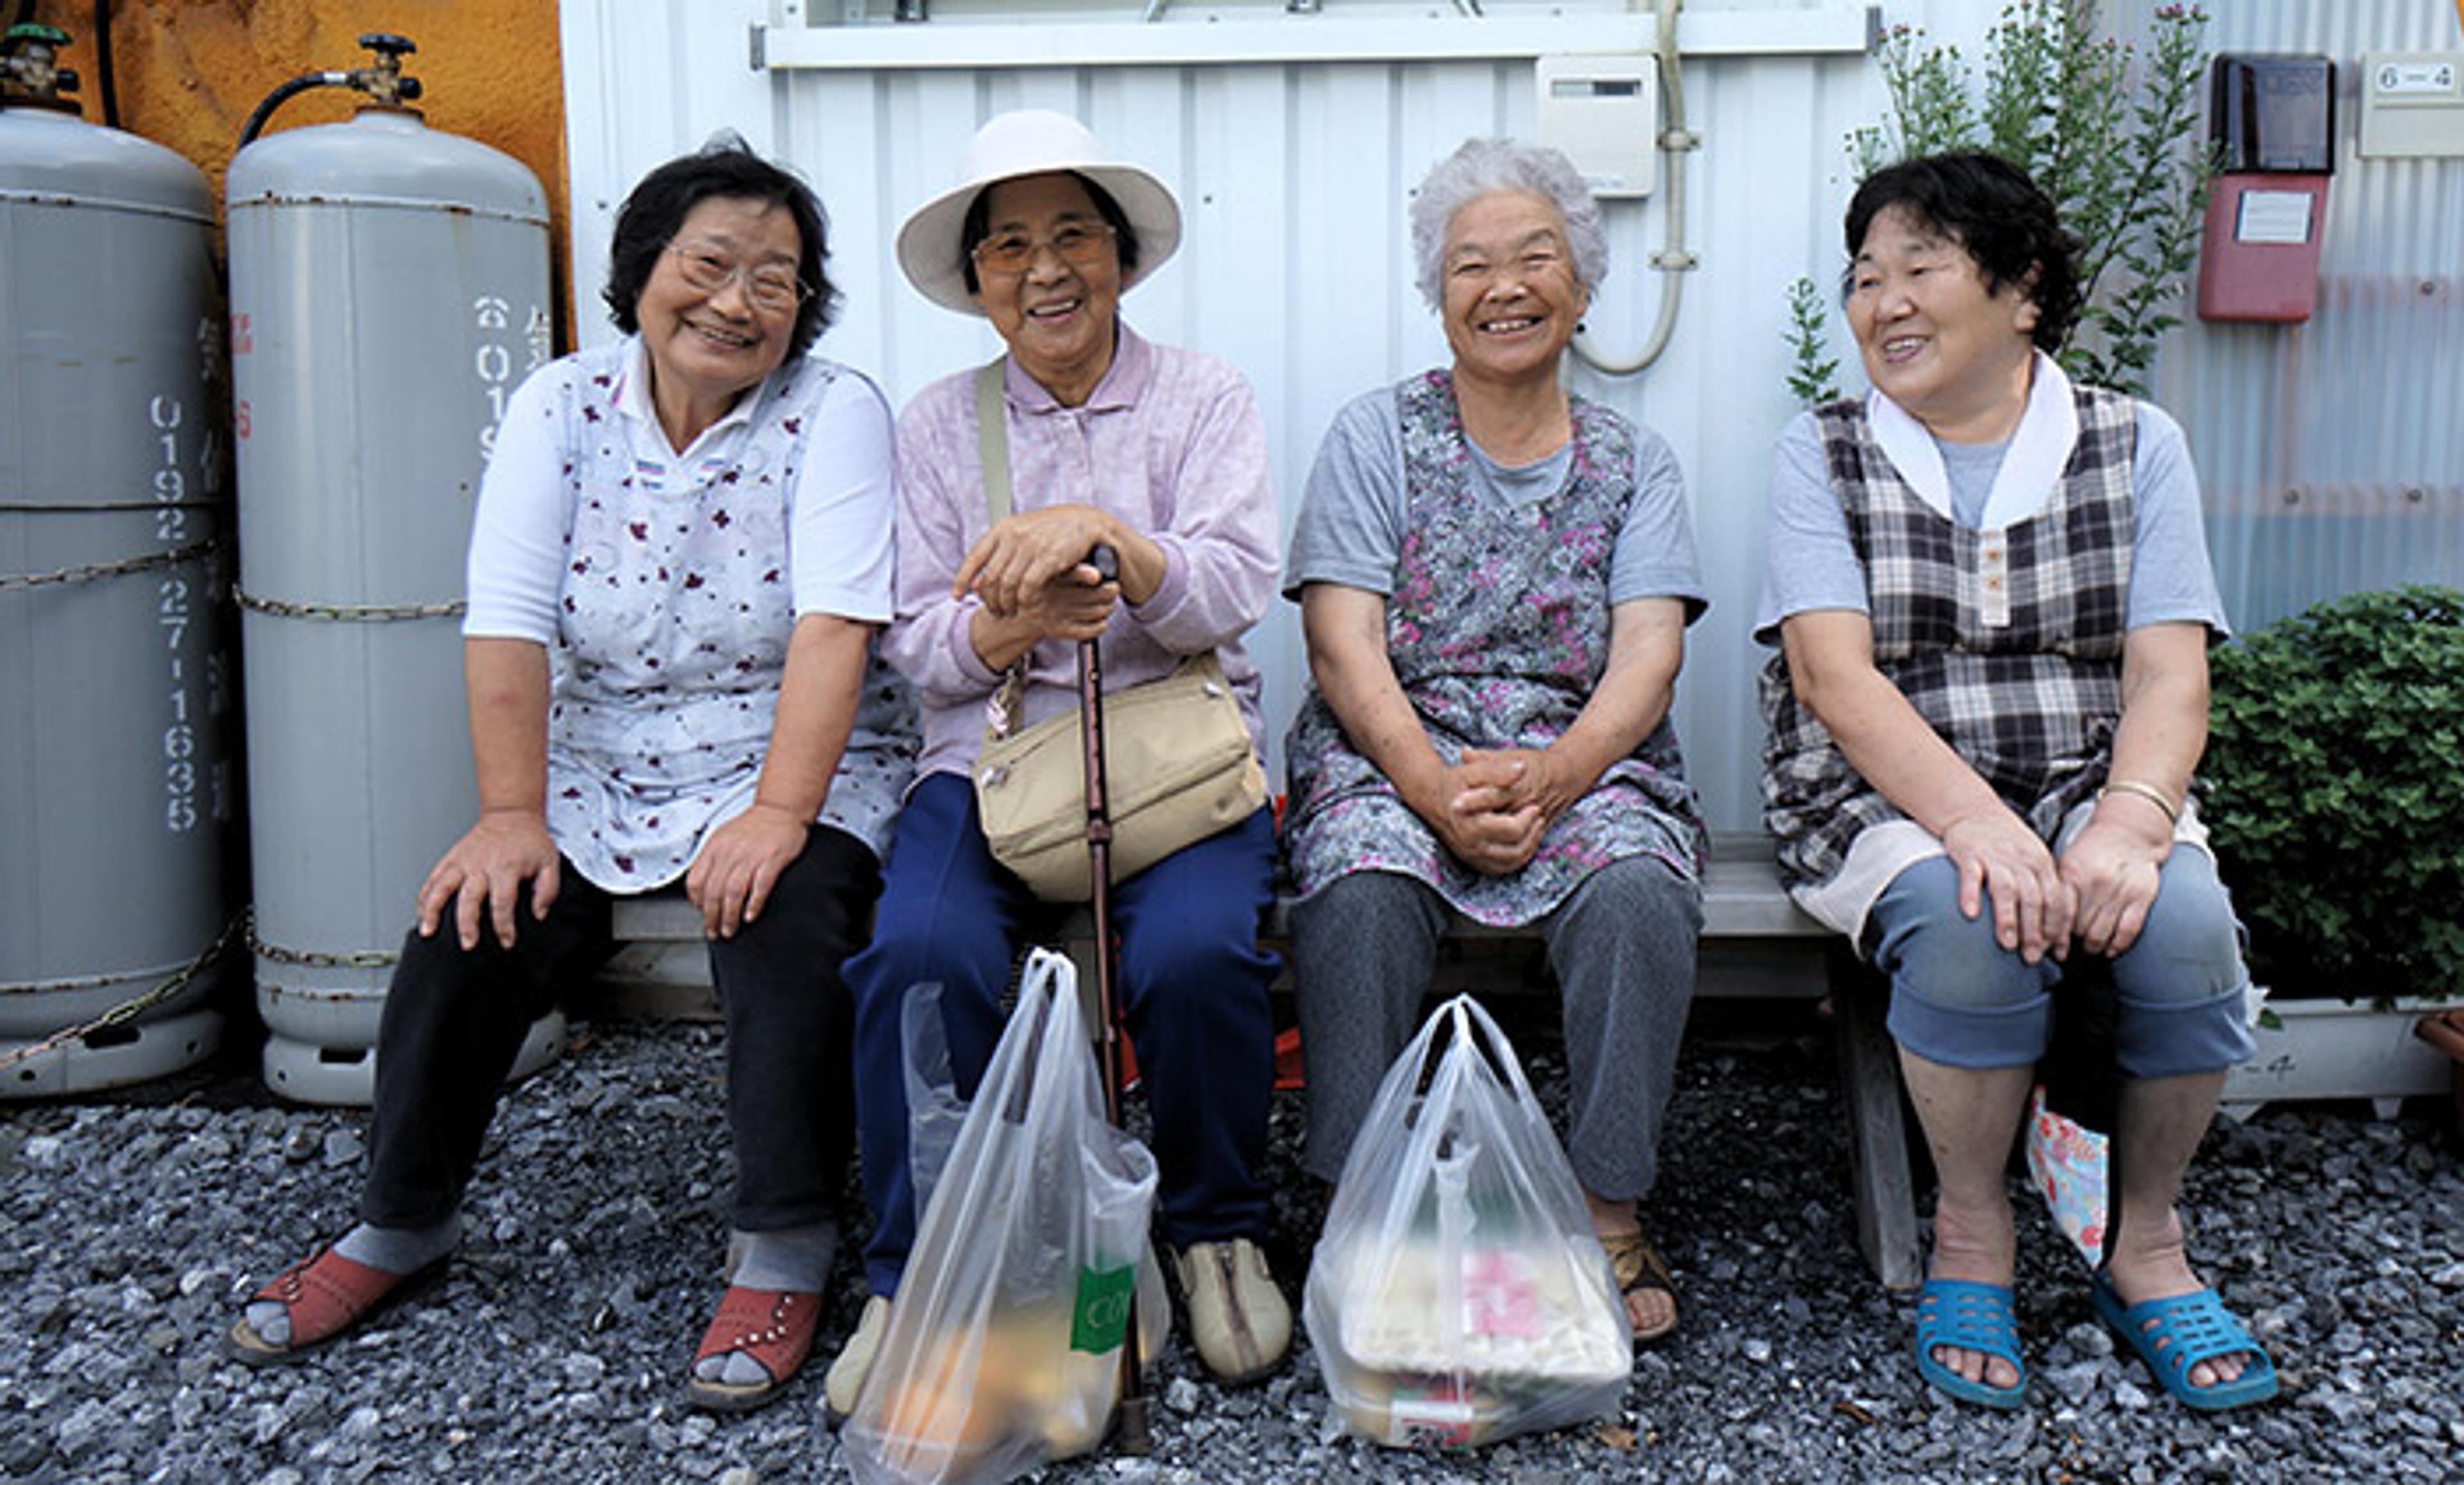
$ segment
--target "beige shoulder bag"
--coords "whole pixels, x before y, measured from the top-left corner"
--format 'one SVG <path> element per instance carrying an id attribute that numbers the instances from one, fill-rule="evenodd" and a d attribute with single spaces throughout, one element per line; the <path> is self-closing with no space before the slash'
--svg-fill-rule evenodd
<path id="1" fill-rule="evenodd" d="M 1106 777 L 1112 832 L 1111 874 L 1117 883 L 1179 849 L 1243 821 L 1266 802 L 1266 785 L 1237 700 L 1214 650 L 1187 659 L 1169 677 L 1123 689 L 1105 698 Z M 994 857 L 1047 902 L 1087 902 L 1091 889 L 1087 844 L 1085 765 L 1078 715 L 1068 712 L 1022 730 L 1025 660 L 1012 666 L 994 693 L 974 779 L 985 837 Z M 1001 387 L 1006 359 L 998 359 L 977 373 L 977 410 L 988 512 L 993 525 L 1008 517 L 1012 504 Z"/>

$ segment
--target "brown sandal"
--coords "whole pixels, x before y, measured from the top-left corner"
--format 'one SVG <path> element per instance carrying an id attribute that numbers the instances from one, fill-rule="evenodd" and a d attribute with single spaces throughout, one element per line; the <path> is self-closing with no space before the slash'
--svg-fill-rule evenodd
<path id="1" fill-rule="evenodd" d="M 1671 1272 L 1640 1228 L 1629 1234 L 1600 1235 L 1599 1239 L 1607 1255 L 1621 1297 L 1647 1289 L 1667 1294 L 1674 1304 L 1677 1295 Z M 1634 1339 L 1639 1343 L 1656 1341 L 1675 1331 L 1678 1317 L 1673 1313 L 1667 1323 L 1649 1331 L 1637 1330 Z"/>
<path id="2" fill-rule="evenodd" d="M 740 1350 L 765 1371 L 767 1380 L 740 1385 L 689 1375 L 684 1397 L 690 1405 L 707 1411 L 728 1413 L 748 1411 L 766 1405 L 781 1393 L 810 1354 L 820 1314 L 820 1296 L 813 1292 L 759 1291 L 730 1285 L 696 1351 L 695 1362 Z"/>
<path id="3" fill-rule="evenodd" d="M 385 1308 L 429 1287 L 445 1273 L 446 1259 L 442 1257 L 410 1274 L 397 1275 L 350 1260 L 329 1247 L 279 1273 L 251 1297 L 250 1304 L 265 1299 L 285 1305 L 291 1321 L 289 1343 L 278 1346 L 263 1338 L 242 1314 L 225 1335 L 225 1351 L 233 1359 L 252 1365 L 284 1365 L 346 1336 Z"/>

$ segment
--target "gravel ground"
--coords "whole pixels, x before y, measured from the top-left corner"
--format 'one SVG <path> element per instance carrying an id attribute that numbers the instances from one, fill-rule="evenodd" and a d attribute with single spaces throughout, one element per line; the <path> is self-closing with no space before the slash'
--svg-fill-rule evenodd
<path id="1" fill-rule="evenodd" d="M 88 1481 L 843 1480 L 834 1436 L 819 1426 L 817 1364 L 780 1404 L 744 1419 L 714 1420 L 678 1406 L 679 1380 L 718 1288 L 727 1176 L 717 1035 L 707 1025 L 583 1024 L 568 1055 L 509 1096 L 469 1205 L 471 1235 L 444 1285 L 351 1343 L 296 1368 L 257 1371 L 225 1361 L 217 1341 L 239 1300 L 269 1274 L 344 1224 L 363 1154 L 363 1115 L 275 1104 L 238 1059 L 103 1103 L 9 1106 L 0 1118 L 0 1478 Z M 2276 1353 L 2286 1394 L 2276 1405 L 2212 1421 L 2174 1404 L 2093 1320 L 2083 1272 L 2032 1202 L 2023 1206 L 2021 1317 L 2035 1378 L 2029 1407 L 2001 1415 L 1941 1402 L 1918 1379 L 1908 1354 L 1911 1305 L 1873 1282 L 1856 1252 L 1840 1107 L 1819 1026 L 1798 1008 L 1705 1006 L 1687 1043 L 1653 1225 L 1687 1306 L 1680 1335 L 1639 1358 L 1621 1420 L 1463 1454 L 1397 1453 L 1338 1435 L 1309 1348 L 1263 1387 L 1218 1388 L 1177 1337 L 1160 1360 L 1152 1456 L 1081 1460 L 1041 1472 L 1048 1482 L 1207 1482 L 1717 1480 L 2458 1480 L 2464 1469 L 2464 1173 L 2431 1118 L 2371 1124 L 2354 1106 L 2282 1107 L 2212 1131 L 2190 1182 L 2195 1256 Z M 1282 1277 L 1296 1291 L 1321 1206 L 1295 1168 L 1298 1096 L 1278 1095 L 1276 1144 Z M 861 1302 L 853 1261 L 845 1256 L 818 1357 L 831 1355 Z M 1558 1080 L 1543 1031 L 1512 1023 L 1545 1090 Z"/>

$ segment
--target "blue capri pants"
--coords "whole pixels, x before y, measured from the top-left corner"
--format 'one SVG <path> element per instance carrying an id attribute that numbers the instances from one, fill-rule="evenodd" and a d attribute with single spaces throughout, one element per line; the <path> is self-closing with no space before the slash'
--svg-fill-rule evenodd
<path id="1" fill-rule="evenodd" d="M 1867 916 L 1873 961 L 1892 983 L 1888 1029 L 1899 1044 L 1936 1064 L 1988 1070 L 2032 1064 L 2045 1053 L 2054 1024 L 2053 995 L 2064 973 L 2064 964 L 2049 956 L 2033 965 L 1995 940 L 1991 898 L 1977 919 L 1969 920 L 1958 909 L 1958 870 L 1947 858 L 1936 857 L 1905 868 L 1886 888 Z M 2216 1072 L 2245 1060 L 2255 1049 L 2244 1008 L 2248 977 L 2240 953 L 2241 929 L 2211 856 L 2201 848 L 2177 844 L 2160 869 L 2160 889 L 2138 938 L 2110 963 L 2118 996 L 2117 1032 L 2119 1065 L 2126 1078 L 2148 1079 Z"/>

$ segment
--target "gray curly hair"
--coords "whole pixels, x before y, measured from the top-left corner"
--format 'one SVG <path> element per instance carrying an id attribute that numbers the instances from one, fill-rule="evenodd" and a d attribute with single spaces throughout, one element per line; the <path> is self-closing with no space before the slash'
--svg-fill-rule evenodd
<path id="1" fill-rule="evenodd" d="M 1442 307 L 1441 261 L 1447 227 L 1457 212 L 1482 195 L 1507 190 L 1532 194 L 1552 203 L 1564 221 L 1574 274 L 1587 294 L 1595 291 L 1605 275 L 1609 255 L 1600 212 L 1582 177 L 1559 149 L 1497 138 L 1472 138 L 1432 169 L 1411 200 L 1410 216 L 1418 285 L 1430 309 Z"/>

